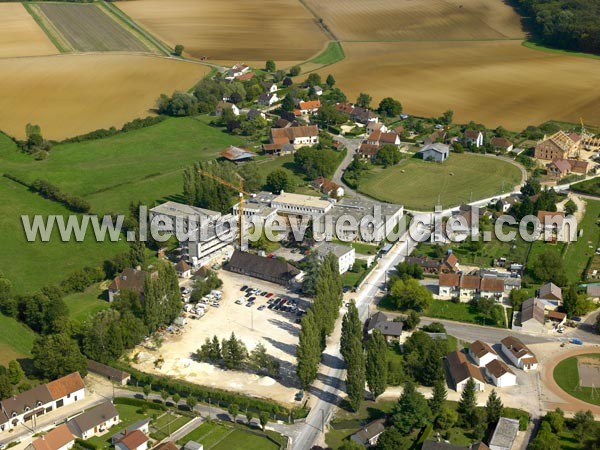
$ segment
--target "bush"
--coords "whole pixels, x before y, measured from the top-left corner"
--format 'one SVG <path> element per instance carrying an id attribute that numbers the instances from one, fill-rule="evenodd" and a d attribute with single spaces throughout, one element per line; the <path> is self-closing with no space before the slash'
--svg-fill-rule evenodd
<path id="1" fill-rule="evenodd" d="M 502 416 L 505 417 L 519 420 L 519 430 L 524 432 L 527 428 L 529 423 L 530 417 L 528 413 L 520 409 L 504 407 Z"/>
<path id="2" fill-rule="evenodd" d="M 120 130 L 114 127 L 107 129 L 100 129 L 81 135 L 69 138 L 60 142 L 63 143 L 82 142 L 84 141 L 100 139 L 116 135 L 120 133 L 124 133 L 158 124 L 167 119 L 167 116 L 160 115 L 158 116 L 149 116 L 143 119 L 138 118 L 124 124 Z"/>
<path id="3" fill-rule="evenodd" d="M 141 399 L 136 398 L 120 397 L 116 397 L 113 403 L 118 404 L 150 409 L 164 411 L 168 409 L 164 404 L 151 402 Z"/>
<path id="4" fill-rule="evenodd" d="M 92 443 L 79 438 L 75 438 L 75 443 L 79 446 L 89 450 L 98 450 L 99 448 L 98 446 Z"/>

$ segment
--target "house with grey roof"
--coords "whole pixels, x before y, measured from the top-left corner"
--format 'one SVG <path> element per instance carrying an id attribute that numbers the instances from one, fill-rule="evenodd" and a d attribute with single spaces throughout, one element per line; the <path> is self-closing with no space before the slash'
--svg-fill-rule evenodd
<path id="1" fill-rule="evenodd" d="M 524 301 L 521 307 L 521 311 L 514 314 L 513 325 L 513 329 L 533 333 L 546 333 L 547 331 L 545 325 L 545 314 L 544 301 L 537 298 L 531 298 Z"/>
<path id="2" fill-rule="evenodd" d="M 118 412 L 110 400 L 109 400 L 71 419 L 67 423 L 73 434 L 82 439 L 86 440 L 94 436 L 101 435 L 109 429 L 118 424 L 120 420 Z"/>
<path id="3" fill-rule="evenodd" d="M 375 329 L 379 329 L 386 340 L 388 342 L 399 339 L 403 330 L 403 322 L 390 321 L 386 315 L 381 312 L 377 312 L 370 317 L 367 324 L 367 334 L 371 335 Z"/>
<path id="4" fill-rule="evenodd" d="M 501 417 L 497 424 L 489 444 L 490 450 L 511 450 L 513 446 L 519 430 L 519 421 L 515 419 Z"/>
<path id="5" fill-rule="evenodd" d="M 361 445 L 368 447 L 372 447 L 376 445 L 380 435 L 385 431 L 385 418 L 381 418 L 383 419 L 378 419 L 369 423 L 362 428 L 351 436 L 351 440 Z"/>
<path id="6" fill-rule="evenodd" d="M 320 260 L 323 261 L 327 255 L 331 253 L 338 259 L 339 274 L 343 274 L 352 268 L 355 262 L 355 249 L 350 246 L 342 245 L 329 242 L 324 242 L 315 249 Z"/>
<path id="7" fill-rule="evenodd" d="M 449 145 L 441 143 L 436 142 L 428 144 L 421 148 L 418 153 L 422 156 L 423 160 L 428 161 L 443 162 L 448 158 L 450 151 Z"/>

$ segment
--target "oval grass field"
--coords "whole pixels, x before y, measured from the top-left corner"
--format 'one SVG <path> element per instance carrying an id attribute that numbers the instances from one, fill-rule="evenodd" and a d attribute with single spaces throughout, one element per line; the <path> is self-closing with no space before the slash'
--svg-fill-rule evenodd
<path id="1" fill-rule="evenodd" d="M 599 380 L 599 385 L 596 389 L 592 399 L 592 388 L 588 387 L 584 387 L 578 388 L 579 380 L 579 376 L 577 364 L 577 356 L 572 356 L 560 362 L 555 368 L 553 374 L 554 379 L 560 388 L 570 395 L 578 399 L 591 404 L 600 406 L 600 380 Z M 600 353 L 584 354 L 582 356 L 594 358 L 598 359 L 600 363 Z"/>
<path id="2" fill-rule="evenodd" d="M 442 163 L 424 161 L 415 157 L 402 161 L 399 165 L 388 168 L 374 167 L 360 180 L 359 191 L 378 200 L 401 204 L 408 209 L 420 211 L 433 210 L 439 199 L 444 209 L 465 202 L 473 201 L 512 191 L 521 181 L 521 171 L 517 166 L 499 158 L 466 153 L 461 154 L 451 153 L 448 159 Z"/>

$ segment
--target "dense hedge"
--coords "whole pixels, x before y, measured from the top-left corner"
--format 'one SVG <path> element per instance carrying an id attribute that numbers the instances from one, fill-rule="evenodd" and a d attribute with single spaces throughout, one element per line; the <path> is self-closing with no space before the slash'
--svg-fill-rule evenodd
<path id="1" fill-rule="evenodd" d="M 118 404 L 138 407 L 142 408 L 145 407 L 156 410 L 165 411 L 168 409 L 164 404 L 151 402 L 146 401 L 142 399 L 125 397 L 115 397 L 113 403 Z"/>
<path id="2" fill-rule="evenodd" d="M 104 138 L 131 131 L 155 125 L 162 122 L 168 118 L 162 114 L 158 116 L 149 116 L 142 119 L 138 119 L 125 123 L 121 129 L 118 129 L 114 127 L 107 129 L 100 129 L 81 135 L 65 139 L 60 143 L 67 143 L 80 142 Z"/>

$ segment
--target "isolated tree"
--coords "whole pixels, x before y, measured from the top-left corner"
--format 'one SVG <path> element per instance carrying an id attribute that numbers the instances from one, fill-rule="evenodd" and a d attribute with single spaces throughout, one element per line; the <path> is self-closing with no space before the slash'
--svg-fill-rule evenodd
<path id="1" fill-rule="evenodd" d="M 271 72 L 271 73 L 276 71 L 276 64 L 274 60 L 270 59 L 266 61 L 266 63 L 265 67 L 267 72 Z"/>
<path id="2" fill-rule="evenodd" d="M 374 400 L 385 391 L 387 386 L 388 372 L 387 349 L 387 344 L 383 335 L 379 329 L 374 329 L 370 338 L 366 343 L 366 378 L 367 384 Z"/>
<path id="3" fill-rule="evenodd" d="M 421 285 L 416 279 L 409 279 L 405 281 L 398 279 L 393 282 L 390 288 L 389 293 L 390 296 L 397 309 L 402 310 L 407 310 L 412 309 L 416 311 L 423 311 L 428 308 L 433 298 L 432 293 L 426 287 Z"/>
<path id="4" fill-rule="evenodd" d="M 322 84 L 322 80 L 320 75 L 318 73 L 314 72 L 310 73 L 306 81 L 306 85 L 310 87 L 318 86 Z"/>
<path id="5" fill-rule="evenodd" d="M 329 89 L 333 88 L 334 84 L 335 86 L 336 81 L 333 75 L 329 73 L 326 79 L 326 84 Z"/>
<path id="6" fill-rule="evenodd" d="M 316 294 L 317 280 L 318 282 L 320 261 L 317 252 L 312 252 L 307 256 L 306 261 L 306 268 L 302 283 L 302 292 L 307 296 L 312 297 Z"/>
<path id="7" fill-rule="evenodd" d="M 321 334 L 312 309 L 312 307 L 302 319 L 301 324 L 301 329 L 299 335 L 299 343 L 297 349 L 297 374 L 304 389 L 307 389 L 317 376 L 321 350 Z"/>
<path id="8" fill-rule="evenodd" d="M 259 414 L 259 420 L 263 431 L 264 431 L 269 420 L 269 414 L 265 411 L 261 411 Z"/>
<path id="9" fill-rule="evenodd" d="M 161 398 L 163 401 L 163 403 L 167 403 L 166 402 L 169 397 L 169 393 L 166 390 L 162 390 L 160 393 Z"/>
<path id="10" fill-rule="evenodd" d="M 372 100 L 371 96 L 365 93 L 360 93 L 356 101 L 357 106 L 364 108 L 368 108 L 369 107 Z"/>
<path id="11" fill-rule="evenodd" d="M 172 399 L 175 406 L 177 408 L 178 405 L 180 400 L 181 400 L 181 395 L 176 392 L 177 393 L 173 394 Z"/>
<path id="12" fill-rule="evenodd" d="M 509 295 L 509 299 L 514 311 L 520 311 L 521 309 L 522 303 L 530 297 L 529 292 L 524 289 L 512 289 Z"/>
<path id="13" fill-rule="evenodd" d="M 290 76 L 294 77 L 298 76 L 301 72 L 301 66 L 297 65 L 295 65 L 291 67 L 289 73 Z"/>
<path id="14" fill-rule="evenodd" d="M 404 326 L 406 330 L 414 330 L 418 325 L 420 321 L 420 317 L 418 313 L 413 310 L 409 310 L 408 313 L 404 322 Z"/>
<path id="15" fill-rule="evenodd" d="M 176 44 L 178 45 L 175 45 L 173 54 L 176 56 L 180 56 L 182 55 L 184 50 L 184 46 L 180 44 Z"/>
<path id="16" fill-rule="evenodd" d="M 296 102 L 292 94 L 288 93 L 283 99 L 281 103 L 281 109 L 284 111 L 290 112 L 294 111 Z"/>
<path id="17" fill-rule="evenodd" d="M 578 294 L 576 285 L 571 285 L 565 292 L 563 299 L 563 303 L 562 307 L 569 318 L 576 314 L 578 299 L 579 295 Z"/>
<path id="18" fill-rule="evenodd" d="M 186 398 L 186 404 L 190 410 L 192 412 L 197 404 L 197 400 L 195 396 L 194 396 L 191 395 Z"/>
<path id="19" fill-rule="evenodd" d="M 502 414 L 504 408 L 501 399 L 497 395 L 494 388 L 489 395 L 486 404 L 486 420 L 488 425 L 495 425 L 498 421 Z"/>
<path id="20" fill-rule="evenodd" d="M 571 199 L 570 199 L 565 203 L 564 207 L 564 211 L 567 215 L 571 215 L 574 214 L 577 210 L 578 209 L 576 203 Z"/>
<path id="21" fill-rule="evenodd" d="M 457 410 L 463 422 L 466 424 L 473 426 L 474 419 L 476 407 L 476 385 L 473 379 L 469 378 L 463 390 L 458 406 Z"/>
<path id="22" fill-rule="evenodd" d="M 402 105 L 399 101 L 394 99 L 390 97 L 386 97 L 379 102 L 378 112 L 385 115 L 389 117 L 394 117 L 400 115 L 402 112 Z"/>
<path id="23" fill-rule="evenodd" d="M 403 391 L 393 412 L 392 419 L 393 425 L 402 433 L 406 435 L 416 428 L 422 428 L 428 423 L 431 417 L 431 411 L 425 397 L 420 393 L 416 391 L 415 386 L 412 382 L 408 381 L 404 385 Z"/>
<path id="24" fill-rule="evenodd" d="M 230 403 L 228 408 L 228 412 L 230 415 L 232 419 L 232 423 L 236 421 L 236 418 L 239 412 L 239 407 L 238 405 L 234 403 Z"/>
<path id="25" fill-rule="evenodd" d="M 453 114 L 454 114 L 453 110 L 448 110 L 444 112 L 441 118 L 441 120 L 444 124 L 449 125 L 451 125 L 453 121 Z"/>
<path id="26" fill-rule="evenodd" d="M 443 407 L 446 401 L 447 397 L 447 392 L 445 382 L 444 380 L 440 378 L 434 383 L 432 391 L 432 395 L 429 401 L 429 405 L 431 410 L 435 415 Z"/>
<path id="27" fill-rule="evenodd" d="M 148 398 L 152 390 L 150 384 L 147 384 L 143 386 L 143 392 L 146 400 L 148 400 Z"/>
<path id="28" fill-rule="evenodd" d="M 400 161 L 402 156 L 399 149 L 394 145 L 387 144 L 382 146 L 378 151 L 375 158 L 375 162 L 386 167 L 390 166 L 395 165 Z"/>
<path id="29" fill-rule="evenodd" d="M 268 190 L 274 193 L 278 193 L 281 191 L 290 192 L 294 192 L 294 183 L 291 177 L 288 172 L 283 169 L 279 168 L 274 170 L 270 172 L 266 179 L 266 182 Z"/>

